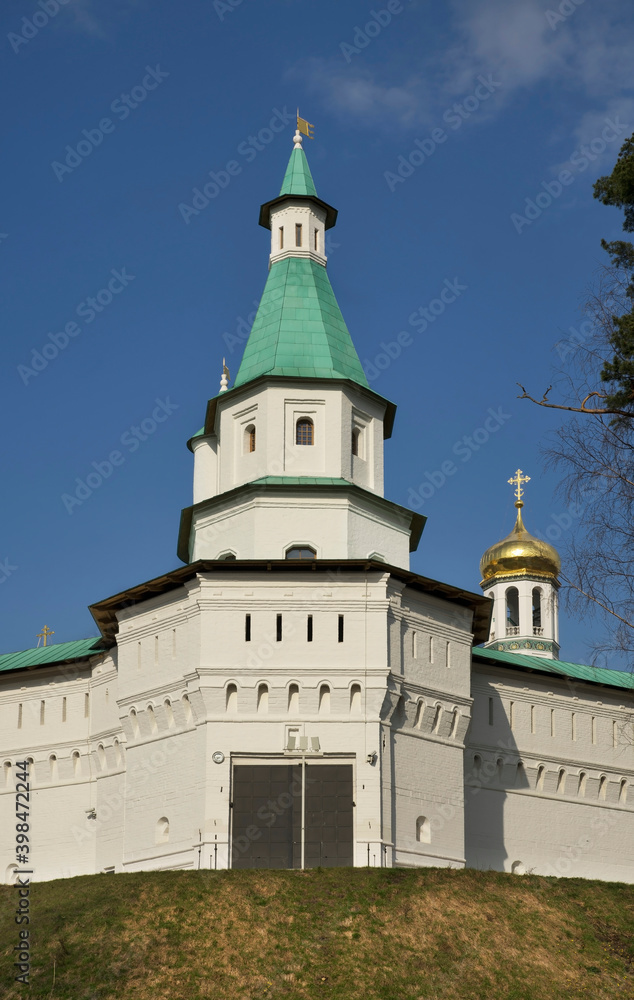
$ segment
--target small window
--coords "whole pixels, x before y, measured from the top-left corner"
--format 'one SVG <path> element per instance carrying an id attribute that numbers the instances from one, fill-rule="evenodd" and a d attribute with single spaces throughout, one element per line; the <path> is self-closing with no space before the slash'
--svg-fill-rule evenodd
<path id="1" fill-rule="evenodd" d="M 322 684 L 319 691 L 319 713 L 326 713 L 330 712 L 330 687 L 326 684 Z"/>
<path id="2" fill-rule="evenodd" d="M 9 788 L 13 786 L 12 777 L 12 765 L 11 761 L 4 761 L 3 767 L 4 775 L 4 787 Z"/>
<path id="3" fill-rule="evenodd" d="M 418 702 L 416 711 L 415 722 L 414 724 L 415 728 L 420 729 L 423 721 L 425 706 L 425 702 L 422 700 Z"/>
<path id="4" fill-rule="evenodd" d="M 279 248 L 281 251 L 284 247 L 284 227 L 282 226 L 283 227 L 279 227 Z"/>
<path id="5" fill-rule="evenodd" d="M 358 428 L 353 428 L 351 436 L 351 451 L 353 456 L 359 456 L 359 438 L 360 432 Z"/>
<path id="6" fill-rule="evenodd" d="M 536 730 L 536 726 L 535 721 L 536 718 L 535 713 L 535 706 L 531 704 L 530 709 L 530 728 L 531 734 L 535 734 Z"/>
<path id="7" fill-rule="evenodd" d="M 276 641 L 282 641 L 282 615 L 277 613 L 276 620 Z"/>
<path id="8" fill-rule="evenodd" d="M 494 723 L 494 713 L 493 698 L 489 696 L 488 701 L 488 724 L 492 726 Z"/>
<path id="9" fill-rule="evenodd" d="M 45 721 L 45 700 L 40 701 L 40 725 L 44 725 Z"/>
<path id="10" fill-rule="evenodd" d="M 313 639 L 313 616 L 308 614 L 307 619 L 307 641 L 312 643 Z"/>
<path id="11" fill-rule="evenodd" d="M 73 774 L 76 778 L 81 776 L 81 759 L 79 751 L 74 751 L 72 755 Z"/>
<path id="12" fill-rule="evenodd" d="M 302 245 L 302 224 L 296 224 L 295 228 L 296 240 L 296 246 L 299 247 Z"/>
<path id="13" fill-rule="evenodd" d="M 17 727 L 18 729 L 22 728 L 22 721 L 23 707 L 22 703 L 18 703 L 18 708 Z"/>
<path id="14" fill-rule="evenodd" d="M 350 711 L 353 713 L 361 713 L 361 686 L 358 684 L 352 684 L 350 691 Z"/>
<path id="15" fill-rule="evenodd" d="M 442 708 L 440 705 L 436 705 L 435 714 L 432 727 L 433 732 L 438 732 L 442 716 Z"/>
<path id="16" fill-rule="evenodd" d="M 63 696 L 62 701 L 62 722 L 66 722 L 67 718 L 67 698 Z"/>
<path id="17" fill-rule="evenodd" d="M 245 641 L 250 643 L 251 639 L 251 615 L 247 613 L 245 616 Z"/>
<path id="18" fill-rule="evenodd" d="M 606 799 L 607 789 L 607 779 L 605 776 L 601 776 L 599 786 L 599 797 L 602 801 Z"/>
<path id="19" fill-rule="evenodd" d="M 175 726 L 175 722 L 173 710 L 169 699 L 165 699 L 164 703 L 164 707 L 167 723 L 169 728 L 173 728 Z M 117 748 L 119 743 L 116 743 Z"/>
<path id="20" fill-rule="evenodd" d="M 288 712 L 294 714 L 298 714 L 299 710 L 299 687 L 296 683 L 289 684 L 288 695 Z"/>
<path id="21" fill-rule="evenodd" d="M 545 769 L 543 765 L 540 765 L 538 768 L 536 785 L 537 791 L 543 791 L 544 786 L 545 774 Z"/>
<path id="22" fill-rule="evenodd" d="M 226 691 L 226 712 L 236 712 L 238 707 L 237 686 L 234 684 L 228 684 Z"/>
<path id="23" fill-rule="evenodd" d="M 586 784 L 587 780 L 586 773 L 582 771 L 579 775 L 578 784 L 578 796 L 584 797 L 586 793 Z"/>
<path id="24" fill-rule="evenodd" d="M 138 721 L 137 714 L 135 709 L 131 709 L 129 715 L 131 722 L 134 736 L 138 737 L 140 733 L 140 729 Z"/>
<path id="25" fill-rule="evenodd" d="M 517 587 L 510 587 L 506 593 L 506 605 L 507 629 L 510 628 L 514 629 L 519 627 L 519 593 Z M 512 634 L 517 634 L 513 632 Z"/>
<path id="26" fill-rule="evenodd" d="M 293 547 L 287 550 L 285 556 L 286 559 L 299 559 L 312 560 L 316 558 L 316 551 L 308 546 L 302 547 Z"/>
<path id="27" fill-rule="evenodd" d="M 419 816 L 416 822 L 416 838 L 419 843 L 430 843 L 431 839 L 431 833 L 430 822 L 428 818 L 423 816 Z"/>
<path id="28" fill-rule="evenodd" d="M 298 419 L 296 426 L 296 445 L 305 446 L 312 446 L 314 443 L 314 426 L 312 420 L 306 417 Z"/>
<path id="29" fill-rule="evenodd" d="M 256 449 L 256 429 L 254 424 L 250 424 L 245 428 L 244 435 L 244 449 L 245 453 L 253 453 Z"/>
<path id="30" fill-rule="evenodd" d="M 257 709 L 258 713 L 264 713 L 268 712 L 269 696 L 268 684 L 263 683 L 258 686 L 257 697 Z"/>
<path id="31" fill-rule="evenodd" d="M 165 843 L 169 841 L 169 820 L 165 817 L 161 817 L 158 821 L 156 825 L 155 840 L 156 844 Z"/>
<path id="32" fill-rule="evenodd" d="M 189 723 L 192 721 L 192 711 L 191 704 L 189 698 L 187 694 L 183 694 L 182 699 L 182 705 L 186 722 Z"/>
<path id="33" fill-rule="evenodd" d="M 50 776 L 50 781 L 56 781 L 58 778 L 58 770 L 57 759 L 56 755 L 52 754 L 49 758 Z"/>
<path id="34" fill-rule="evenodd" d="M 147 713 L 152 733 L 157 733 L 158 729 L 157 723 L 153 706 L 148 705 L 147 709 Z"/>
<path id="35" fill-rule="evenodd" d="M 566 772 L 563 768 L 559 770 L 557 785 L 557 792 L 561 794 L 565 794 L 566 776 Z"/>
<path id="36" fill-rule="evenodd" d="M 338 642 L 341 643 L 344 641 L 344 616 L 339 614 L 338 619 Z"/>
<path id="37" fill-rule="evenodd" d="M 412 656 L 415 660 L 417 657 L 417 634 L 416 630 L 412 630 L 412 649 L 411 647 Z"/>
<path id="38" fill-rule="evenodd" d="M 316 228 L 314 234 L 314 250 L 315 252 L 319 252 L 319 232 Z"/>
<path id="39" fill-rule="evenodd" d="M 87 718 L 89 717 L 90 707 L 90 697 L 89 693 L 85 693 L 84 702 L 84 717 Z"/>
<path id="40" fill-rule="evenodd" d="M 619 803 L 625 804 L 627 800 L 627 792 L 628 784 L 627 779 L 623 778 L 620 783 L 619 794 Z"/>
<path id="41" fill-rule="evenodd" d="M 97 755 L 99 764 L 101 771 L 105 771 L 107 762 L 105 750 L 103 744 L 99 744 L 97 750 Z"/>

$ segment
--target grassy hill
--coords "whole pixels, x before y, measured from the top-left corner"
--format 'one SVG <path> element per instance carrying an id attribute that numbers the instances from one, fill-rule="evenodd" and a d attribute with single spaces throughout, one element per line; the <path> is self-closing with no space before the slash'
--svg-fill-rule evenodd
<path id="1" fill-rule="evenodd" d="M 0 885 L 0 996 L 9 1000 L 26 997 L 53 1000 L 255 1000 L 281 998 L 288 1000 L 410 1000 L 556 1000 L 634 998 L 634 886 L 586 881 L 439 869 L 418 870 L 334 869 L 303 871 L 170 872 L 91 876 L 36 884 L 31 891 L 32 974 L 30 987 L 13 982 L 13 947 L 18 941 L 14 915 L 16 890 Z"/>

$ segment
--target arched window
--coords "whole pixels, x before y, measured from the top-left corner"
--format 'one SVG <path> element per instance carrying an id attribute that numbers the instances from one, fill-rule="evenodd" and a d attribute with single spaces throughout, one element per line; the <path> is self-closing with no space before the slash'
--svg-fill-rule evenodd
<path id="1" fill-rule="evenodd" d="M 314 426 L 312 420 L 307 417 L 301 417 L 296 424 L 296 445 L 307 446 L 312 446 L 314 443 Z"/>
<path id="2" fill-rule="evenodd" d="M 245 428 L 244 435 L 244 449 L 245 453 L 253 453 L 256 449 L 256 429 L 254 424 L 250 424 Z"/>
<path id="3" fill-rule="evenodd" d="M 430 843 L 431 839 L 431 833 L 430 822 L 428 818 L 423 816 L 418 816 L 416 823 L 416 838 L 419 843 Z"/>
<path id="4" fill-rule="evenodd" d="M 415 720 L 414 724 L 415 728 L 420 729 L 422 725 L 425 708 L 425 704 L 424 700 L 420 700 L 417 705 Z"/>
<path id="5" fill-rule="evenodd" d="M 627 779 L 623 778 L 620 783 L 619 794 L 619 804 L 625 804 L 627 800 L 627 792 L 628 784 Z"/>
<path id="6" fill-rule="evenodd" d="M 515 783 L 516 787 L 522 788 L 527 786 L 524 765 L 522 761 L 517 762 L 516 774 Z"/>
<path id="7" fill-rule="evenodd" d="M 257 697 L 257 711 L 260 713 L 265 713 L 268 711 L 269 693 L 268 684 L 263 683 L 258 686 Z"/>
<path id="8" fill-rule="evenodd" d="M 599 798 L 605 801 L 607 792 L 607 779 L 604 775 L 600 777 L 599 790 Z"/>
<path id="9" fill-rule="evenodd" d="M 11 761 L 4 761 L 3 765 L 4 785 L 5 788 L 9 788 L 12 787 L 12 765 Z"/>
<path id="10" fill-rule="evenodd" d="M 192 721 L 192 710 L 190 701 L 188 696 L 185 692 L 182 697 L 182 704 L 186 722 L 188 723 Z"/>
<path id="11" fill-rule="evenodd" d="M 459 711 L 456 707 L 453 712 L 452 725 L 451 723 L 450 737 L 455 738 L 457 731 L 459 720 L 460 715 Z"/>
<path id="12" fill-rule="evenodd" d="M 503 784 L 504 780 L 504 762 L 502 758 L 498 758 L 496 761 L 496 777 L 499 784 Z"/>
<path id="13" fill-rule="evenodd" d="M 174 715 L 170 699 L 169 698 L 164 700 L 164 707 L 168 728 L 172 728 L 175 726 L 175 722 Z"/>
<path id="14" fill-rule="evenodd" d="M 544 786 L 545 772 L 545 768 L 542 764 L 538 767 L 537 776 L 536 787 L 537 791 L 543 791 Z"/>
<path id="15" fill-rule="evenodd" d="M 73 773 L 76 778 L 81 777 L 81 757 L 79 751 L 74 751 L 72 754 Z"/>
<path id="16" fill-rule="evenodd" d="M 237 712 L 238 704 L 237 684 L 232 683 L 227 686 L 226 693 L 226 712 Z"/>
<path id="17" fill-rule="evenodd" d="M 299 686 L 295 683 L 289 684 L 288 693 L 288 713 L 298 714 L 299 710 Z"/>
<path id="18" fill-rule="evenodd" d="M 100 768 L 103 772 L 106 768 L 106 755 L 105 750 L 103 744 L 100 743 L 98 746 L 97 751 L 98 760 Z"/>
<path id="19" fill-rule="evenodd" d="M 533 588 L 532 593 L 532 624 L 534 630 L 539 630 L 536 634 L 541 634 L 542 622 L 542 593 L 540 588 Z"/>
<path id="20" fill-rule="evenodd" d="M 361 686 L 358 684 L 352 684 L 350 691 L 350 711 L 353 713 L 361 713 Z"/>
<path id="21" fill-rule="evenodd" d="M 506 615 L 507 635 L 510 628 L 514 630 L 511 634 L 519 634 L 514 631 L 519 628 L 519 596 L 517 587 L 509 587 L 506 592 Z"/>
<path id="22" fill-rule="evenodd" d="M 330 713 L 330 687 L 326 684 L 321 684 L 319 692 L 319 713 Z"/>
<path id="23" fill-rule="evenodd" d="M 157 723 L 153 707 L 152 705 L 147 705 L 147 713 L 150 725 L 151 732 L 156 733 L 158 729 Z"/>
<path id="24" fill-rule="evenodd" d="M 157 821 L 155 833 L 155 840 L 156 844 L 165 843 L 169 842 L 169 821 L 166 817 L 162 817 Z"/>
<path id="25" fill-rule="evenodd" d="M 138 737 L 140 734 L 140 729 L 137 715 L 136 711 L 133 707 L 129 713 L 131 723 L 134 737 Z"/>
<path id="26" fill-rule="evenodd" d="M 115 761 L 117 766 L 121 766 L 123 761 L 121 747 L 118 739 L 113 740 L 113 745 L 115 756 Z"/>
<path id="27" fill-rule="evenodd" d="M 438 732 L 442 715 L 443 710 L 441 705 L 437 705 L 435 711 L 434 719 L 432 727 L 433 732 Z"/>
<path id="28" fill-rule="evenodd" d="M 566 772 L 563 768 L 559 770 L 557 785 L 557 792 L 561 794 L 565 793 L 566 776 Z"/>
<path id="29" fill-rule="evenodd" d="M 479 776 L 482 766 L 482 760 L 481 755 L 475 754 L 473 760 L 473 773 L 475 776 Z"/>
<path id="30" fill-rule="evenodd" d="M 312 560 L 316 558 L 316 551 L 312 548 L 308 546 L 295 546 L 287 550 L 285 554 L 285 559 L 297 559 Z"/>
<path id="31" fill-rule="evenodd" d="M 579 774 L 578 787 L 577 794 L 581 797 L 585 796 L 586 790 L 586 773 L 582 771 Z"/>
<path id="32" fill-rule="evenodd" d="M 58 771 L 57 758 L 55 754 L 51 754 L 49 758 L 50 776 L 50 781 L 56 781 L 58 777 Z"/>

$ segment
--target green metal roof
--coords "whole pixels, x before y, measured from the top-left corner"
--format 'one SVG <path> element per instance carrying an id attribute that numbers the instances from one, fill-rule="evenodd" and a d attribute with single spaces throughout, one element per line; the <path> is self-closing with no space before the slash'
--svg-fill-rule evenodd
<path id="1" fill-rule="evenodd" d="M 308 484 L 313 485 L 327 485 L 348 486 L 353 485 L 349 481 L 342 478 L 324 477 L 297 477 L 275 476 L 266 476 L 253 481 L 252 485 L 304 485 Z"/>
<path id="2" fill-rule="evenodd" d="M 552 674 L 561 677 L 572 678 L 587 682 L 609 686 L 634 690 L 634 676 L 629 672 L 595 667 L 521 653 L 513 653 L 487 648 L 478 647 L 473 649 L 473 657 L 494 664 L 504 665 Z"/>
<path id="3" fill-rule="evenodd" d="M 291 154 L 279 195 L 297 195 L 318 197 L 306 156 L 302 148 L 295 148 Z"/>
<path id="4" fill-rule="evenodd" d="M 325 267 L 309 258 L 288 257 L 272 264 L 257 313 L 234 385 L 239 386 L 264 374 L 297 377 L 344 378 L 369 388 L 367 380 L 334 294 Z"/>
<path id="5" fill-rule="evenodd" d="M 98 637 L 48 645 L 17 652 L 0 654 L 0 672 L 22 669 L 64 662 L 71 660 L 83 659 L 100 651 L 97 647 L 103 646 L 103 640 Z"/>

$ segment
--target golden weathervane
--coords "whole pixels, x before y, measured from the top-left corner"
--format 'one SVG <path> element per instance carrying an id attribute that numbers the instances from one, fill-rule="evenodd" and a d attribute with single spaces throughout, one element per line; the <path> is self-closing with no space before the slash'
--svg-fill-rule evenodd
<path id="1" fill-rule="evenodd" d="M 513 477 L 508 480 L 508 484 L 516 486 L 515 495 L 516 498 L 515 507 L 522 507 L 523 505 L 522 497 L 525 491 L 522 488 L 522 484 L 529 482 L 531 477 L 523 475 L 522 470 L 518 469 Z"/>

